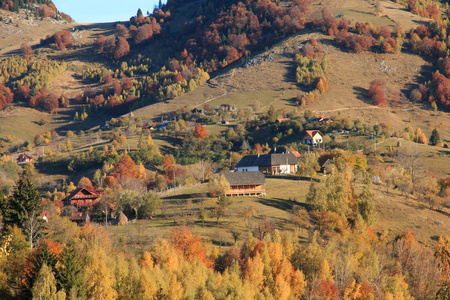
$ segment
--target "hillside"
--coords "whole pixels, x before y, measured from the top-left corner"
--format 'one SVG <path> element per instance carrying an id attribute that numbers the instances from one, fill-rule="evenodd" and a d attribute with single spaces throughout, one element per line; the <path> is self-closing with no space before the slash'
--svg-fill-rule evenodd
<path id="1" fill-rule="evenodd" d="M 212 78 L 204 84 L 180 96 L 170 98 L 133 110 L 133 117 L 141 119 L 143 124 L 156 122 L 173 117 L 174 113 L 183 109 L 202 108 L 206 104 L 212 107 L 224 104 L 235 105 L 238 110 L 254 110 L 255 104 L 259 110 L 250 117 L 256 119 L 271 106 L 283 113 L 294 112 L 301 115 L 308 111 L 317 115 L 336 116 L 345 119 L 358 120 L 364 124 L 373 125 L 380 123 L 400 132 L 407 127 L 420 128 L 428 137 L 435 128 L 439 130 L 444 143 L 450 140 L 450 131 L 447 112 L 434 112 L 425 105 L 413 103 L 408 100 L 411 90 L 430 78 L 434 68 L 432 62 L 408 51 L 394 54 L 386 54 L 369 51 L 362 53 L 350 53 L 335 45 L 332 37 L 311 29 L 305 28 L 245 60 L 240 60 L 212 73 Z M 77 24 L 46 18 L 42 20 L 25 18 L 26 10 L 21 10 L 19 14 L 5 11 L 2 25 L 7 29 L 2 32 L 6 47 L 2 47 L 1 53 L 6 57 L 19 53 L 20 44 L 24 41 L 34 44 L 39 57 L 44 57 L 61 62 L 65 61 L 68 65 L 47 85 L 51 92 L 69 98 L 71 103 L 69 108 L 60 107 L 55 115 L 16 105 L 11 106 L 0 112 L 0 137 L 6 142 L 9 135 L 14 141 L 4 146 L 4 150 L 27 141 L 31 144 L 36 136 L 47 131 L 56 132 L 62 137 L 68 130 L 76 132 L 82 130 L 87 133 L 86 141 L 79 140 L 75 147 L 86 150 L 85 144 L 103 147 L 103 142 L 92 144 L 89 140 L 96 139 L 94 132 L 112 116 L 104 111 L 82 121 L 74 121 L 74 116 L 87 109 L 72 100 L 90 88 L 95 90 L 105 89 L 101 82 L 85 80 L 80 76 L 84 69 L 117 68 L 103 55 L 92 55 L 94 41 L 102 34 L 107 38 L 114 35 L 114 24 Z M 386 26 L 393 30 L 398 23 L 407 30 L 421 24 L 426 24 L 429 20 L 405 11 L 401 5 L 382 0 L 378 6 L 369 1 L 350 0 L 338 2 L 311 1 L 307 21 L 321 17 L 322 8 L 328 7 L 332 14 L 347 18 L 351 24 L 368 21 L 375 26 Z M 330 88 L 316 100 L 306 106 L 298 106 L 296 97 L 301 93 L 306 93 L 311 88 L 296 84 L 294 54 L 312 39 L 316 39 L 328 57 L 329 65 L 326 75 Z M 71 34 L 74 46 L 62 52 L 37 45 L 38 37 L 67 28 L 73 28 Z M 381 107 L 372 105 L 367 95 L 370 84 L 375 79 L 385 80 L 388 100 L 396 91 L 400 92 L 399 102 Z M 165 45 L 159 38 L 155 42 L 139 48 L 142 54 L 151 56 L 153 71 L 158 69 L 165 59 L 155 50 Z M 243 121 L 235 119 L 230 125 L 206 125 L 208 132 L 221 135 Z M 182 18 L 172 20 L 170 28 L 172 34 L 178 32 L 189 19 L 189 14 L 185 13 Z M 168 143 L 157 135 L 155 141 L 165 149 L 173 149 L 180 141 L 172 140 L 176 145 Z M 174 16 L 179 10 L 194 13 L 195 2 L 176 8 L 173 12 Z M 432 164 L 432 171 L 443 177 L 449 174 L 440 168 L 433 169 L 437 164 Z M 48 150 L 55 151 L 61 148 L 61 142 L 46 145 Z M 37 146 L 29 153 L 40 157 L 43 149 Z M 137 137 L 129 137 L 132 147 L 137 147 Z M 129 62 L 136 58 L 136 52 L 132 52 Z M 134 75 L 133 80 L 141 80 L 142 75 Z M 123 147 L 131 147 L 129 143 Z"/>
<path id="2" fill-rule="evenodd" d="M 75 24 L 49 0 L 0 0 L 0 115 L 0 299 L 340 299 L 449 299 L 450 143 L 450 9 L 439 0 L 310 0 L 169 0 L 145 15 L 140 8 L 127 22 Z"/>

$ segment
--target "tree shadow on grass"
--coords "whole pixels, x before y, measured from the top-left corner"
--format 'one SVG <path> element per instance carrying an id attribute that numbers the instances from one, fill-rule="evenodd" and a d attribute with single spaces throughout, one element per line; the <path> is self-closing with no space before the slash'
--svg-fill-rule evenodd
<path id="1" fill-rule="evenodd" d="M 364 88 L 356 86 L 353 86 L 353 90 L 356 97 L 360 100 L 368 103 L 367 94 L 368 90 Z"/>
<path id="2" fill-rule="evenodd" d="M 189 194 L 171 195 L 161 197 L 161 199 L 168 201 L 182 200 L 198 198 L 205 198 L 205 195 L 202 193 L 191 193 L 193 194 Z M 197 202 L 199 201 L 195 201 L 193 202 Z"/>
<path id="3" fill-rule="evenodd" d="M 272 199 L 263 198 L 256 201 L 264 205 L 273 207 L 285 211 L 292 210 L 293 206 L 296 205 L 306 208 L 306 204 L 297 202 L 290 200 L 288 200 L 280 198 L 270 198 Z"/>

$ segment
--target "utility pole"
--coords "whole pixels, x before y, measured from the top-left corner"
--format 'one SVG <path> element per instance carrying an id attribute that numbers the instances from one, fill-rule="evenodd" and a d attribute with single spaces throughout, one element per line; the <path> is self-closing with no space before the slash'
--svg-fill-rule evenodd
<path id="1" fill-rule="evenodd" d="M 174 169 L 173 167 L 173 175 L 174 189 L 174 194 L 175 196 L 176 188 L 176 181 Z"/>
<path id="2" fill-rule="evenodd" d="M 202 181 L 204 184 L 205 180 L 205 172 L 204 161 L 203 160 L 201 161 L 202 165 Z"/>
<path id="3" fill-rule="evenodd" d="M 108 210 L 107 205 L 104 212 L 105 214 L 105 227 L 107 227 L 107 218 Z"/>

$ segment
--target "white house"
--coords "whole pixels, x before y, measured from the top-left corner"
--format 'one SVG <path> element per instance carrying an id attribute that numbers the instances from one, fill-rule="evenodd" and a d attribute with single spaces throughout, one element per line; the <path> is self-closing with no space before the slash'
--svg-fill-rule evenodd
<path id="1" fill-rule="evenodd" d="M 238 172 L 242 172 L 259 171 L 265 174 L 288 174 L 297 172 L 299 158 L 292 153 L 287 150 L 281 153 L 276 153 L 276 149 L 274 152 L 268 154 L 260 155 L 249 155 L 245 156 L 240 160 L 236 166 Z"/>
<path id="2" fill-rule="evenodd" d="M 307 130 L 305 135 L 303 138 L 303 144 L 311 145 L 316 146 L 319 144 L 323 143 L 323 136 L 325 135 L 318 130 Z"/>

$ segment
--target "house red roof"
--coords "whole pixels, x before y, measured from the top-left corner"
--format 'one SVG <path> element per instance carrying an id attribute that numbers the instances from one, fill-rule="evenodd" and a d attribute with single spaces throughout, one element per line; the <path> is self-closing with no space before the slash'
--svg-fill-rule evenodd
<path id="1" fill-rule="evenodd" d="M 40 216 L 40 218 L 46 220 L 44 221 L 48 222 L 48 214 L 46 210 L 44 210 Z"/>
<path id="2" fill-rule="evenodd" d="M 89 207 L 93 205 L 96 201 L 99 196 L 98 194 L 92 191 L 90 191 L 84 188 L 77 188 L 68 196 L 62 200 L 65 207 L 66 206 L 71 206 L 71 205 L 79 207 L 80 206 L 87 206 Z"/>
<path id="3" fill-rule="evenodd" d="M 17 159 L 17 163 L 24 163 L 29 162 L 33 160 L 32 157 L 31 157 L 24 153 L 23 153 L 19 155 Z"/>
<path id="4" fill-rule="evenodd" d="M 301 156 L 301 154 L 297 151 L 293 150 L 289 151 L 298 158 L 302 157 Z"/>
<path id="5" fill-rule="evenodd" d="M 278 118 L 276 121 L 279 123 L 289 121 L 292 119 L 288 118 Z"/>
<path id="6" fill-rule="evenodd" d="M 316 134 L 320 134 L 323 137 L 324 136 L 323 133 L 322 134 L 320 130 L 306 130 L 306 133 L 304 137 L 302 138 L 305 139 L 313 139 Z"/>

